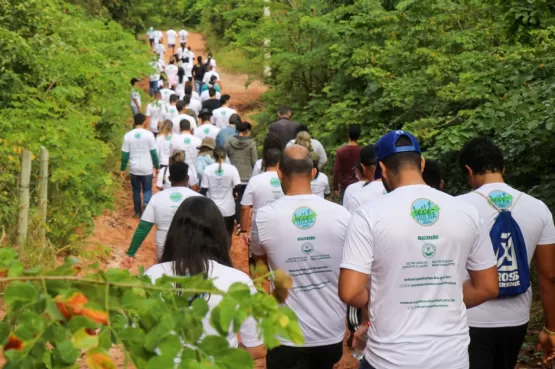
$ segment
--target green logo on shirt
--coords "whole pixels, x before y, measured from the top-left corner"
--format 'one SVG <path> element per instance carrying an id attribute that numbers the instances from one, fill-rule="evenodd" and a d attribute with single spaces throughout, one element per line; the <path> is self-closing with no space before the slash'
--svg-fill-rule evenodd
<path id="1" fill-rule="evenodd" d="M 170 135 L 166 136 L 166 141 L 171 141 L 172 137 L 173 136 Z"/>
<path id="2" fill-rule="evenodd" d="M 426 259 L 430 259 L 434 257 L 436 253 L 436 246 L 430 243 L 427 243 L 423 245 L 422 250 L 422 254 Z"/>
<path id="3" fill-rule="evenodd" d="M 311 254 L 314 250 L 314 248 L 313 244 L 307 242 L 307 243 L 302 244 L 301 247 L 302 252 L 307 255 Z"/>
<path id="4" fill-rule="evenodd" d="M 183 199 L 183 195 L 181 193 L 177 192 L 173 192 L 169 197 L 170 201 L 175 202 L 179 202 Z"/>
<path id="5" fill-rule="evenodd" d="M 204 133 L 207 134 L 211 131 L 210 130 L 208 127 L 204 129 Z"/>
<path id="6" fill-rule="evenodd" d="M 189 145 L 191 142 L 190 138 L 185 138 L 184 141 L 185 144 Z"/>
<path id="7" fill-rule="evenodd" d="M 423 226 L 430 226 L 434 224 L 438 220 L 439 216 L 439 211 L 440 209 L 438 205 L 434 203 L 427 199 L 418 199 L 412 203 L 411 210 L 411 217 L 419 224 Z"/>
<path id="8" fill-rule="evenodd" d="M 292 223 L 298 228 L 302 230 L 306 230 L 311 228 L 315 225 L 317 215 L 314 211 L 307 207 L 301 207 L 296 209 L 292 217 Z"/>
<path id="9" fill-rule="evenodd" d="M 281 182 L 280 182 L 279 178 L 273 178 L 270 180 L 270 184 L 272 187 L 276 187 L 276 188 L 281 186 Z"/>
<path id="10" fill-rule="evenodd" d="M 217 170 L 216 168 L 215 174 L 220 177 L 223 176 L 224 172 L 223 168 L 220 166 Z"/>
<path id="11" fill-rule="evenodd" d="M 511 207 L 513 200 L 513 196 L 503 191 L 499 190 L 497 190 L 490 192 L 488 196 L 491 201 L 500 209 L 506 209 Z"/>
<path id="12" fill-rule="evenodd" d="M 141 135 L 138 131 L 134 136 L 136 139 L 140 139 Z"/>

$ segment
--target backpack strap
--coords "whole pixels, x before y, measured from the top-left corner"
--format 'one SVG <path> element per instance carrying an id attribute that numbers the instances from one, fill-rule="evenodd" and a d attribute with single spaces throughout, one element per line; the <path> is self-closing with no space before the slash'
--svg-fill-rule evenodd
<path id="1" fill-rule="evenodd" d="M 163 185 L 165 185 L 166 181 L 166 179 L 165 179 L 168 168 L 168 166 L 165 166 L 164 169 L 164 173 L 162 179 L 163 177 Z"/>

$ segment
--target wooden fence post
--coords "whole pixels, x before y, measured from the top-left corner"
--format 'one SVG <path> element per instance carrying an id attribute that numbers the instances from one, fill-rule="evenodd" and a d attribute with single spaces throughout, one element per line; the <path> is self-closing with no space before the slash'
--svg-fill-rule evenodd
<path id="1" fill-rule="evenodd" d="M 48 182 L 49 169 L 48 171 L 49 154 L 48 150 L 44 147 L 41 146 L 40 157 L 40 168 L 39 191 L 39 201 L 40 223 L 40 234 L 41 242 L 43 246 L 46 244 L 46 233 L 47 211 Z"/>
<path id="2" fill-rule="evenodd" d="M 21 157 L 20 190 L 19 218 L 18 221 L 18 244 L 20 257 L 23 257 L 24 246 L 27 240 L 29 205 L 29 192 L 31 168 L 31 152 L 23 149 Z"/>

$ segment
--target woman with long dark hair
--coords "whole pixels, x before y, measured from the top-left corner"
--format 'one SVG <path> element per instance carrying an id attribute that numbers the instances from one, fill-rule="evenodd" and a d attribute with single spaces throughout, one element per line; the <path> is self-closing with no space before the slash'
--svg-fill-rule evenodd
<path id="1" fill-rule="evenodd" d="M 263 148 L 262 159 L 257 160 L 253 168 L 252 173 L 252 177 L 253 177 L 266 171 L 266 166 L 264 162 L 264 158 L 267 152 L 271 149 L 277 149 L 282 152 L 283 148 L 281 138 L 277 134 L 270 132 L 266 137 L 263 144 Z"/>
<path id="2" fill-rule="evenodd" d="M 233 283 L 240 282 L 250 286 L 252 293 L 256 293 L 251 279 L 244 273 L 233 268 L 231 258 L 229 253 L 231 245 L 221 212 L 211 199 L 203 197 L 191 198 L 185 200 L 179 207 L 174 216 L 168 231 L 160 264 L 150 267 L 145 273 L 153 282 L 164 275 L 173 276 L 188 276 L 201 274 L 208 279 L 213 279 L 214 286 L 225 293 Z M 242 343 L 250 354 L 256 359 L 266 356 L 266 350 L 259 339 L 255 320 L 251 316 L 242 325 L 240 331 Z M 203 320 L 203 327 L 206 335 L 219 335 L 210 323 L 211 311 L 223 300 L 221 295 L 210 295 L 207 301 L 210 310 Z M 230 332 L 227 337 L 230 347 L 238 347 L 237 333 Z"/>

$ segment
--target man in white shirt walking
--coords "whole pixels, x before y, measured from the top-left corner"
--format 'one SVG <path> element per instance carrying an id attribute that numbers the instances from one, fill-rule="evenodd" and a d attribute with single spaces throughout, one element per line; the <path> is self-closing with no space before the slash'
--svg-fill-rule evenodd
<path id="1" fill-rule="evenodd" d="M 370 325 L 364 358 L 361 364 L 362 369 L 402 368 L 407 369 L 469 369 L 468 349 L 469 336 L 465 310 L 497 297 L 498 289 L 496 261 L 486 227 L 473 207 L 444 193 L 425 185 L 421 174 L 424 164 L 418 141 L 410 133 L 398 130 L 387 133 L 374 145 L 378 166 L 376 176 L 381 179 L 389 193 L 361 206 L 351 219 L 345 242 L 338 294 L 345 303 L 357 307 L 369 306 Z"/>
<path id="2" fill-rule="evenodd" d="M 165 103 L 161 99 L 161 95 L 159 91 L 154 93 L 154 101 L 148 104 L 145 115 L 147 119 L 146 118 L 145 126 L 150 128 L 150 130 L 154 135 L 156 137 L 158 133 L 159 127 L 158 129 L 159 124 L 163 121 L 165 112 L 167 107 Z"/>
<path id="3" fill-rule="evenodd" d="M 137 83 L 140 81 L 136 78 L 132 78 L 130 84 L 131 82 L 130 101 L 130 105 L 132 112 L 133 115 L 140 113 L 141 109 L 141 96 L 138 88 L 137 87 Z"/>
<path id="4" fill-rule="evenodd" d="M 366 147 L 362 148 L 360 153 L 362 170 L 365 181 L 361 189 L 352 195 L 352 197 L 349 201 L 348 209 L 352 215 L 355 213 L 358 207 L 370 201 L 387 193 L 381 179 L 374 179 L 377 164 L 374 145 L 367 145 Z"/>
<path id="5" fill-rule="evenodd" d="M 177 38 L 177 34 L 175 30 L 171 29 L 167 31 L 166 30 L 166 34 L 168 45 L 168 46 L 171 50 L 172 52 L 171 56 L 175 54 L 175 47 Z"/>
<path id="6" fill-rule="evenodd" d="M 127 133 L 124 138 L 121 150 L 122 152 L 121 175 L 123 181 L 126 177 L 126 169 L 129 162 L 129 170 L 131 177 L 131 181 L 133 192 L 134 211 L 135 217 L 140 217 L 144 206 L 148 204 L 152 195 L 153 168 L 159 169 L 158 158 L 156 148 L 156 142 L 153 133 L 144 128 L 146 117 L 141 113 L 134 115 L 134 129 Z M 143 200 L 141 203 L 141 188 L 143 195 Z"/>
<path id="7" fill-rule="evenodd" d="M 184 29 L 182 29 L 179 31 L 180 45 L 182 48 L 186 47 L 186 45 L 188 38 L 188 32 Z"/>
<path id="8" fill-rule="evenodd" d="M 200 126 L 195 129 L 194 133 L 195 137 L 199 138 L 201 140 L 205 138 L 205 137 L 209 137 L 215 140 L 218 133 L 219 133 L 220 129 L 214 126 L 211 122 L 212 112 L 207 109 L 202 109 L 199 114 L 199 118 L 201 122 Z"/>
<path id="9" fill-rule="evenodd" d="M 510 293 L 502 298 L 488 301 L 481 305 L 468 310 L 468 323 L 470 327 L 470 344 L 469 349 L 471 369 L 513 369 L 517 362 L 521 347 L 527 333 L 532 297 L 532 289 L 530 283 L 530 263 L 534 256 L 544 315 L 544 329 L 540 331 L 538 340 L 544 351 L 544 361 L 555 359 L 555 229 L 551 212 L 543 202 L 513 188 L 504 182 L 503 175 L 505 169 L 502 151 L 488 138 L 477 138 L 468 142 L 460 152 L 459 163 L 473 191 L 458 198 L 474 206 L 484 220 L 492 241 L 497 257 L 500 293 L 506 288 L 522 286 L 521 290 Z M 505 233 L 500 240 L 491 236 L 497 224 L 500 213 L 508 211 L 518 226 L 521 232 Z"/>
<path id="10" fill-rule="evenodd" d="M 293 277 L 293 286 L 284 302 L 297 316 L 305 342 L 300 347 L 285 339 L 278 337 L 282 345 L 267 354 L 267 369 L 304 368 L 330 369 L 341 359 L 344 333 L 346 307 L 337 296 L 339 270 L 347 224 L 350 216 L 347 210 L 340 206 L 311 193 L 311 182 L 316 173 L 311 155 L 307 149 L 297 144 L 285 149 L 280 159 L 278 173 L 285 196 L 259 209 L 253 223 L 252 238 L 252 251 L 256 258 L 266 258 L 271 270 L 281 269 Z"/>
<path id="11" fill-rule="evenodd" d="M 180 130 L 180 134 L 173 135 L 170 146 L 170 151 L 172 154 L 177 151 L 184 151 L 185 155 L 185 161 L 193 172 L 195 177 L 197 176 L 196 172 L 196 165 L 198 153 L 198 147 L 201 146 L 202 141 L 193 135 L 191 131 L 192 130 L 191 121 L 187 119 L 182 119 L 179 124 Z"/>
<path id="12" fill-rule="evenodd" d="M 155 47 L 158 44 L 163 42 L 163 35 L 162 31 L 158 30 L 155 30 L 154 33 L 154 41 Z"/>
<path id="13" fill-rule="evenodd" d="M 229 119 L 232 115 L 237 113 L 236 110 L 229 107 L 228 104 L 231 97 L 227 94 L 221 95 L 220 101 L 222 105 L 221 107 L 213 110 L 212 121 L 213 124 L 220 129 L 225 128 L 229 126 Z"/>
<path id="14" fill-rule="evenodd" d="M 154 52 L 159 55 L 159 59 L 161 60 L 165 60 L 164 56 L 166 52 L 166 48 L 163 43 L 159 42 L 161 43 L 157 43 L 154 48 Z"/>
<path id="15" fill-rule="evenodd" d="M 252 207 L 252 219 L 255 219 L 258 211 L 262 207 L 279 199 L 284 195 L 277 172 L 281 151 L 277 149 L 269 149 L 265 154 L 264 160 L 266 171 L 257 176 L 251 177 L 244 192 L 241 202 L 241 210 L 240 233 L 245 242 L 248 244 L 247 230 Z M 254 262 L 252 253 L 249 250 L 249 261 L 252 266 Z"/>
<path id="16" fill-rule="evenodd" d="M 197 126 L 195 118 L 187 114 L 185 114 L 186 104 L 183 100 L 179 100 L 176 105 L 176 108 L 178 112 L 178 115 L 173 118 L 172 119 L 173 126 L 173 130 L 175 134 L 179 134 L 180 132 L 180 122 L 183 120 L 188 120 L 190 123 L 190 129 L 193 130 L 198 127 Z"/>

